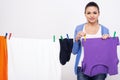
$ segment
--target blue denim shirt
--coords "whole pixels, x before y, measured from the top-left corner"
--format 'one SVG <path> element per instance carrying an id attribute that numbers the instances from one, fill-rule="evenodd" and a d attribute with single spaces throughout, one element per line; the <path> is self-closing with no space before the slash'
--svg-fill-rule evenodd
<path id="1" fill-rule="evenodd" d="M 84 28 L 85 22 L 84 24 L 78 25 L 75 30 L 74 35 L 74 41 L 72 51 L 73 54 L 77 55 L 76 58 L 74 69 L 76 75 L 77 73 L 77 66 L 78 66 L 81 54 L 81 49 L 82 51 L 81 46 L 81 41 L 80 40 L 77 42 L 75 42 L 75 38 L 78 32 L 83 30 L 83 26 Z M 104 26 L 100 24 L 101 28 L 101 35 L 108 34 L 109 34 L 109 30 Z"/>

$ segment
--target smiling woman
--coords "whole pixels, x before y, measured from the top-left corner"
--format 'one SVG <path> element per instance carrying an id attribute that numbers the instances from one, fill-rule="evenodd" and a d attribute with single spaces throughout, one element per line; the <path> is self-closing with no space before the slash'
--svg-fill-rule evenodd
<path id="1" fill-rule="evenodd" d="M 98 71 L 100 70 L 100 72 L 98 72 L 98 73 L 91 76 L 89 75 L 87 75 L 84 73 L 83 66 L 84 65 L 83 62 L 84 57 L 86 57 L 86 55 L 84 55 L 85 50 L 84 53 L 82 49 L 81 51 L 81 46 L 83 50 L 83 45 L 81 43 L 82 38 L 86 37 L 87 38 L 93 38 L 102 37 L 100 38 L 105 39 L 109 38 L 109 30 L 104 26 L 100 24 L 99 25 L 98 18 L 100 13 L 99 8 L 97 4 L 98 3 L 92 2 L 90 2 L 86 5 L 85 10 L 85 14 L 84 12 L 87 21 L 86 23 L 79 25 L 76 27 L 74 35 L 75 35 L 74 38 L 74 42 L 73 51 L 71 51 L 75 54 L 77 54 L 75 68 L 75 72 L 77 75 L 77 80 L 105 80 L 106 76 L 107 76 L 107 72 L 101 72 L 101 70 L 105 70 L 105 67 L 103 66 L 100 67 L 98 66 L 95 67 L 96 70 L 94 71 Z M 80 58 L 80 55 L 83 55 L 83 58 Z M 92 57 L 94 58 L 94 54 Z M 85 68 L 88 69 L 88 68 L 89 67 Z M 108 57 L 107 55 L 106 57 Z M 91 63 L 90 61 L 89 63 Z M 97 56 L 97 53 L 96 54 Z"/>
<path id="2" fill-rule="evenodd" d="M 92 22 L 94 23 L 97 19 L 98 20 L 99 15 L 100 13 L 99 8 L 97 4 L 92 3 L 87 5 L 86 4 L 85 11 L 85 15 L 89 23 L 93 23 Z"/>

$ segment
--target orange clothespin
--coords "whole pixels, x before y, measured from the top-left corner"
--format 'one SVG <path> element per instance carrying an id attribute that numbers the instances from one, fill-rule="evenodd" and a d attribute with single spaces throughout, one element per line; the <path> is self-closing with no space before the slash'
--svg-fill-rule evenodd
<path id="1" fill-rule="evenodd" d="M 9 36 L 8 40 L 9 38 L 9 41 L 12 35 L 12 33 L 10 33 Z"/>

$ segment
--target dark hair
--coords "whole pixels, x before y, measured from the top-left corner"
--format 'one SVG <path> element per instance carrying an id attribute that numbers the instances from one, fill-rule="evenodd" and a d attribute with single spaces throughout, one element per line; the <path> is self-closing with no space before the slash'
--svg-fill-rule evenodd
<path id="1" fill-rule="evenodd" d="M 97 3 L 93 2 L 90 2 L 86 5 L 84 13 L 86 12 L 87 7 L 93 6 L 97 8 L 99 13 L 99 7 Z"/>

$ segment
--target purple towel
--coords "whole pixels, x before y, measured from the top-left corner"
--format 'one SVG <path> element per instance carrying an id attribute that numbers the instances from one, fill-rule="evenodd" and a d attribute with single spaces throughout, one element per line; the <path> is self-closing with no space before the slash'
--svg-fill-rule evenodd
<path id="1" fill-rule="evenodd" d="M 82 40 L 82 44 L 84 48 L 84 57 L 82 65 L 82 67 L 84 74 L 91 76 L 92 76 L 103 73 L 109 73 L 110 75 L 114 75 L 118 73 L 118 62 L 119 62 L 117 54 L 117 45 L 119 45 L 119 38 L 117 37 L 111 38 L 113 37 L 109 38 L 105 40 L 104 40 L 101 38 L 89 38 L 85 40 L 87 41 Z"/>

